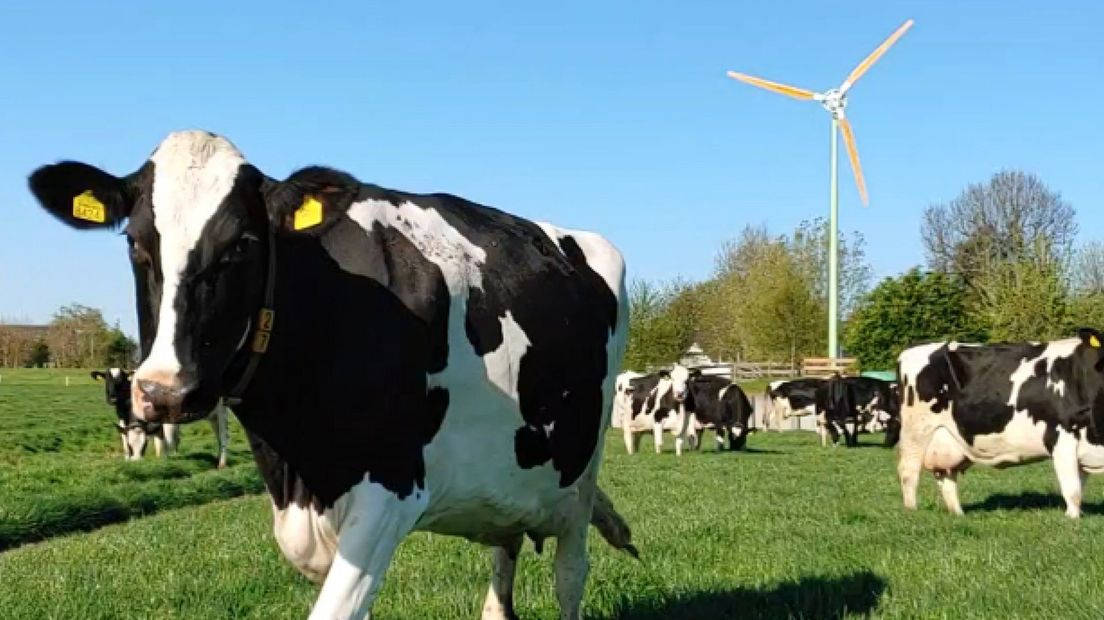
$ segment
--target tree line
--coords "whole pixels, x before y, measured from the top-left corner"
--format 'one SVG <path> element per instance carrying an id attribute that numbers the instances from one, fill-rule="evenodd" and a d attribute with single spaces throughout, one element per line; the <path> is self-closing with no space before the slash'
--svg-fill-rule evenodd
<path id="1" fill-rule="evenodd" d="M 132 367 L 138 345 L 116 326 L 108 326 L 100 310 L 77 304 L 60 307 L 46 326 L 0 321 L 0 367 L 43 367 L 47 366 L 81 368 Z"/>
<path id="2" fill-rule="evenodd" d="M 1042 340 L 1068 336 L 1077 325 L 1104 327 L 1104 243 L 1094 242 L 1075 248 L 1076 210 L 1033 173 L 1004 169 L 983 183 L 971 184 L 952 200 L 928 206 L 919 231 L 926 262 L 871 287 L 872 270 L 865 256 L 864 238 L 857 232 L 841 235 L 840 285 L 843 348 L 867 369 L 893 369 L 898 352 L 917 343 L 953 339 L 983 342 Z M 804 222 L 789 234 L 772 236 L 765 227 L 748 227 L 718 250 L 712 275 L 700 283 L 681 280 L 658 283 L 637 280 L 630 284 L 630 336 L 625 367 L 640 368 L 671 363 L 695 340 L 715 359 L 787 362 L 796 365 L 803 357 L 823 355 L 826 346 L 827 282 L 827 225 L 822 219 Z"/>

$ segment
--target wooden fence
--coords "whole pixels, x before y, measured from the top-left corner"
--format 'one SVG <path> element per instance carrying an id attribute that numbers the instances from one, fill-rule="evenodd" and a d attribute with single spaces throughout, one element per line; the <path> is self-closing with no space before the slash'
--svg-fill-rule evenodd
<path id="1" fill-rule="evenodd" d="M 802 363 L 802 375 L 813 377 L 826 377 L 831 375 L 836 372 L 842 375 L 853 374 L 857 371 L 857 360 L 854 358 L 805 358 Z"/>

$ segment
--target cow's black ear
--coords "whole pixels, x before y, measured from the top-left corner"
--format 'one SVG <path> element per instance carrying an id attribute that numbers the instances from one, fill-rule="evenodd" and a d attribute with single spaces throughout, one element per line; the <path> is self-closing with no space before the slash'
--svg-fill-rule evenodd
<path id="1" fill-rule="evenodd" d="M 128 195 L 126 183 L 121 179 L 90 165 L 78 162 L 67 161 L 38 168 L 29 178 L 29 189 L 46 211 L 73 228 L 82 229 L 116 228 L 131 214 L 132 202 Z"/>
<path id="2" fill-rule="evenodd" d="M 1104 340 L 1104 336 L 1097 330 L 1090 328 L 1081 328 L 1076 331 L 1082 343 L 1093 348 L 1101 349 Z"/>
<path id="3" fill-rule="evenodd" d="M 102 381 L 105 377 L 105 373 L 98 371 L 93 371 L 89 374 L 93 380 Z"/>
<path id="4" fill-rule="evenodd" d="M 657 373 L 660 378 L 669 379 L 671 375 L 670 376 L 670 372 L 665 370 L 662 370 Z"/>
<path id="5" fill-rule="evenodd" d="M 360 184 L 354 177 L 343 172 L 323 167 L 308 167 L 295 172 L 282 182 L 268 182 L 264 189 L 264 198 L 270 221 L 280 230 L 316 234 L 325 230 L 339 217 L 347 211 L 359 192 Z"/>

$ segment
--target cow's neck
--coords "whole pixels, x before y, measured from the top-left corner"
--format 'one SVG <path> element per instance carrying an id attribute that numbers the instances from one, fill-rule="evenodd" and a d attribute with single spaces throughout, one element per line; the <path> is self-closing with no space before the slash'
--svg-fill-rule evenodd
<path id="1" fill-rule="evenodd" d="M 278 237 L 274 296 L 275 324 L 268 347 L 234 412 L 250 434 L 264 443 L 254 446 L 254 455 L 277 506 L 308 501 L 317 506 L 327 507 L 366 476 L 402 496 L 425 475 L 421 458 L 422 429 L 426 427 L 426 374 L 448 331 L 439 327 L 449 314 L 448 293 L 442 282 L 436 290 L 420 282 L 440 274 L 403 247 L 403 241 L 378 231 L 368 232 L 348 220 L 319 239 L 303 236 Z M 413 296 L 408 291 L 435 291 L 434 295 Z"/>

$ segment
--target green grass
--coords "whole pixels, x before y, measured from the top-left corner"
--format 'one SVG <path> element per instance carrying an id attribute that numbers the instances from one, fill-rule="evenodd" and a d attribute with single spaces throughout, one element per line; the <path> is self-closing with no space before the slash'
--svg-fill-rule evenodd
<path id="1" fill-rule="evenodd" d="M 747 453 L 714 454 L 710 447 L 677 460 L 672 453 L 626 455 L 617 432 L 608 434 L 601 483 L 633 526 L 643 562 L 615 553 L 593 535 L 586 617 L 599 620 L 824 617 L 930 618 L 1100 618 L 1104 612 L 1104 507 L 1096 480 L 1088 484 L 1086 515 L 1079 523 L 1065 519 L 1051 469 L 1046 463 L 1001 471 L 975 467 L 962 482 L 966 518 L 951 518 L 937 504 L 934 483 L 924 480 L 919 512 L 902 512 L 892 451 L 875 445 L 882 438 L 863 435 L 860 449 L 819 449 L 812 433 L 754 434 Z M 213 451 L 205 425 L 185 428 L 185 455 L 163 462 L 122 464 L 99 390 L 27 387 L 14 391 L 0 386 L 0 515 L 26 524 L 42 519 L 71 524 L 63 535 L 0 552 L 0 615 L 4 618 L 304 618 L 318 590 L 284 562 L 273 541 L 271 507 L 263 494 L 227 499 L 203 481 L 221 477 L 201 455 Z M 380 619 L 477 619 L 489 574 L 489 557 L 484 549 L 460 540 L 420 533 L 403 542 L 375 610 Z M 522 618 L 556 618 L 551 572 L 552 544 L 538 557 L 528 544 L 521 560 L 517 587 L 518 611 Z M 135 511 L 126 516 L 160 513 L 101 527 L 94 509 L 57 518 L 48 512 L 24 514 L 41 499 L 60 505 L 95 506 L 84 494 L 92 492 L 110 494 Z M 36 434 L 45 423 L 59 436 L 53 451 L 31 451 L 11 445 L 13 433 Z M 255 480 L 239 434 L 235 436 L 234 468 L 224 474 Z M 36 424 L 20 421 L 28 413 L 38 416 Z M 59 424 L 69 418 L 93 422 Z"/>

